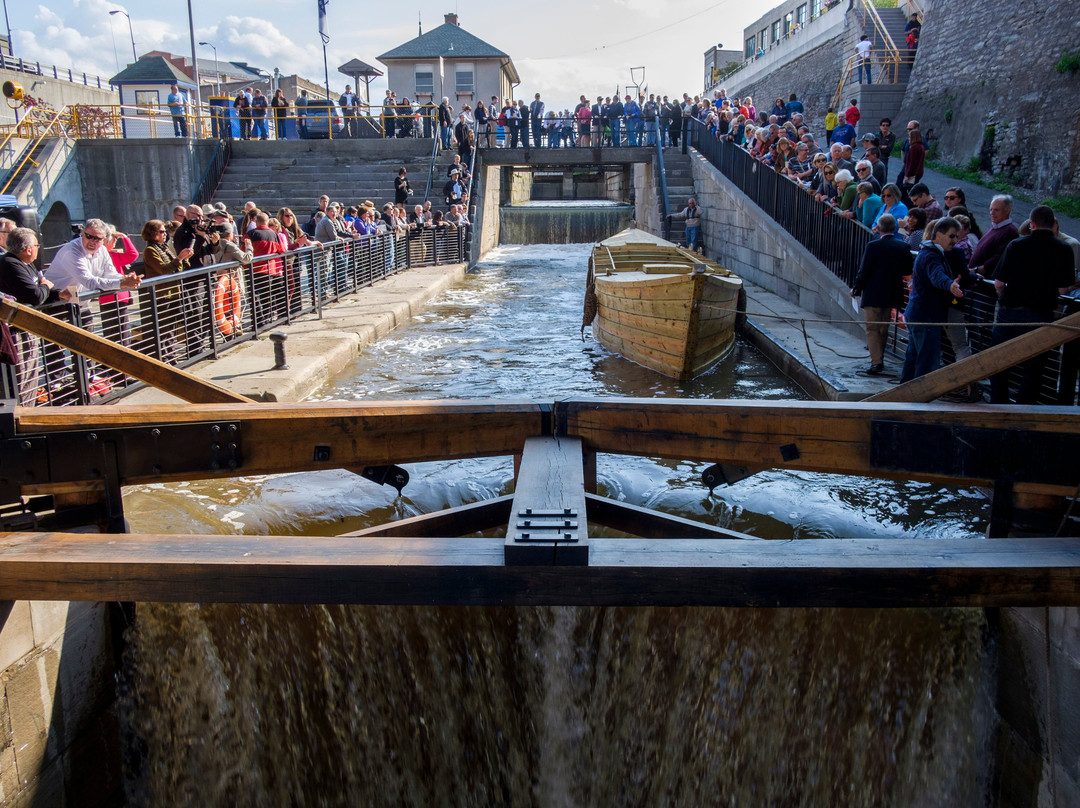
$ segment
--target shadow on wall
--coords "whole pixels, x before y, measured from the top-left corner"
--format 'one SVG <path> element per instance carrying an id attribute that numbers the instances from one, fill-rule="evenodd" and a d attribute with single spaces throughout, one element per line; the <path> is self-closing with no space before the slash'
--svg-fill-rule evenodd
<path id="1" fill-rule="evenodd" d="M 41 223 L 40 230 L 40 240 L 43 247 L 40 253 L 40 260 L 44 263 L 49 263 L 59 248 L 69 241 L 72 237 L 72 224 L 68 207 L 62 202 L 55 202 Z"/>

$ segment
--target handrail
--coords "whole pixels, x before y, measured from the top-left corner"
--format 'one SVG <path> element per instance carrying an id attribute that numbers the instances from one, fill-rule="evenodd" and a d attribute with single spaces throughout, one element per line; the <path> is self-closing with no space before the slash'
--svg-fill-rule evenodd
<path id="1" fill-rule="evenodd" d="M 897 46 L 888 31 L 877 10 L 870 0 L 859 0 L 862 7 L 864 27 L 869 16 L 873 25 L 875 38 L 881 42 L 881 50 L 884 54 L 877 78 L 879 82 L 893 84 L 899 81 L 900 66 L 904 60 Z M 853 54 L 846 61 L 832 100 L 833 109 L 838 109 L 842 106 L 845 87 L 850 78 L 853 68 L 862 71 L 861 58 Z"/>
<path id="2" fill-rule="evenodd" d="M 431 154 L 429 160 L 428 173 L 423 200 L 425 203 L 429 201 L 436 161 L 439 154 L 441 141 L 438 129 L 437 119 L 433 126 L 433 132 L 434 136 Z"/>
<path id="3" fill-rule="evenodd" d="M 478 123 L 474 117 L 471 130 L 474 137 L 473 156 L 472 165 L 469 166 L 469 178 L 466 187 L 466 198 L 472 200 L 472 194 L 473 180 L 475 173 L 475 155 L 479 148 L 478 129 Z"/>
<path id="4" fill-rule="evenodd" d="M 0 194 L 6 193 L 11 185 L 18 176 L 27 161 L 32 160 L 31 155 L 48 133 L 58 122 L 67 109 L 68 108 L 55 112 L 52 118 L 47 124 L 45 128 L 39 136 L 28 146 L 22 159 L 12 172 L 5 184 L 0 190 Z M 9 141 L 5 138 L 4 145 Z"/>
<path id="5" fill-rule="evenodd" d="M 666 180 L 666 173 L 663 156 L 662 136 L 657 138 L 656 142 L 657 158 L 657 167 L 659 171 L 660 181 L 662 236 L 665 240 L 670 240 L 670 223 L 669 218 L 670 212 L 670 208 L 668 188 Z"/>
<path id="6" fill-rule="evenodd" d="M 219 139 L 217 143 L 213 157 L 204 172 L 191 204 L 204 205 L 210 202 L 214 196 L 229 162 L 231 158 L 231 139 Z"/>

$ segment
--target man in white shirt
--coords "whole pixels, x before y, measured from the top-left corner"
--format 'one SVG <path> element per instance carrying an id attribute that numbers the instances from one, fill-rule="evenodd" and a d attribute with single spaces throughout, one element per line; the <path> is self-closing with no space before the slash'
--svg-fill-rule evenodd
<path id="1" fill-rule="evenodd" d="M 857 59 L 856 66 L 858 75 L 859 83 L 863 84 L 863 75 L 865 71 L 866 84 L 872 84 L 871 71 L 872 73 L 872 63 L 871 59 L 872 45 L 869 35 L 864 34 L 856 47 L 857 51 Z"/>
<path id="2" fill-rule="evenodd" d="M 57 289 L 64 291 L 75 287 L 77 293 L 123 289 L 135 289 L 139 287 L 143 276 L 130 272 L 124 275 L 118 274 L 103 243 L 108 231 L 107 225 L 99 219 L 88 219 L 84 225 L 80 236 L 61 247 L 46 271 L 47 276 Z"/>

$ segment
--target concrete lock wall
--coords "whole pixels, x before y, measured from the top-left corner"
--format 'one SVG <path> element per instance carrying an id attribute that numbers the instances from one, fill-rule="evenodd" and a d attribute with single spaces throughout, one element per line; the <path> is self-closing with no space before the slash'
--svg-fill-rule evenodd
<path id="1" fill-rule="evenodd" d="M 0 602 L 0 662 L 3 700 L 0 704 L 0 805 L 60 805 L 76 803 L 83 806 L 118 805 L 121 801 L 121 762 L 119 728 L 115 708 L 115 672 L 112 637 L 107 604 L 27 601 Z"/>
<path id="2" fill-rule="evenodd" d="M 7 69 L 0 69 L 0 84 L 7 81 L 15 82 L 22 86 L 24 93 L 56 110 L 74 104 L 103 107 L 119 105 L 119 94 L 102 79 L 104 87 L 99 89 L 96 85 L 96 77 L 88 77 L 89 85 L 82 83 L 82 73 L 73 74 L 73 81 L 67 81 L 67 71 L 59 71 L 64 77 L 63 79 L 53 78 L 51 66 L 42 65 L 44 76 Z M 0 124 L 16 123 L 16 117 L 21 118 L 25 110 L 21 109 L 17 111 L 5 103 L 0 103 Z"/>
<path id="3" fill-rule="evenodd" d="M 82 202 L 86 217 L 100 218 L 112 223 L 125 233 L 138 233 L 146 221 L 153 218 L 170 219 L 173 205 L 190 203 L 216 148 L 216 141 L 176 139 L 81 140 L 75 154 L 82 182 Z"/>
<path id="4" fill-rule="evenodd" d="M 776 222 L 767 216 L 744 194 L 732 185 L 702 157 L 694 153 L 691 163 L 697 199 L 704 211 L 703 236 L 706 254 L 746 280 L 846 329 L 851 333 L 862 336 L 863 329 L 854 319 L 849 288 Z"/>
<path id="5" fill-rule="evenodd" d="M 997 625 L 998 661 L 996 706 L 999 722 L 990 804 L 996 806 L 1080 806 L 1080 608 L 1012 608 L 999 610 Z"/>

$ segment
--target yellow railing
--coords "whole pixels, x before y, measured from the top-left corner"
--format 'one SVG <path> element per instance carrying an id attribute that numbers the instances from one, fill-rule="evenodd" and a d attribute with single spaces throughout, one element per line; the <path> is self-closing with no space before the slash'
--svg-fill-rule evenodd
<path id="1" fill-rule="evenodd" d="M 37 141 L 49 137 L 64 137 L 76 139 L 174 138 L 173 117 L 167 108 L 132 105 L 70 105 L 59 112 L 36 107 L 26 111 L 24 118 L 16 124 L 0 125 L 0 135 L 6 135 L 0 145 L 1 150 L 13 137 Z M 220 137 L 219 126 L 236 126 L 237 118 L 221 118 L 223 113 L 234 114 L 231 107 L 203 105 L 197 108 L 189 107 L 185 118 L 189 137 L 196 138 Z M 317 111 L 309 111 L 302 119 L 291 106 L 286 119 L 294 123 L 307 119 L 307 129 L 318 137 L 340 138 L 345 136 L 340 129 L 346 120 L 336 106 L 327 114 L 327 107 L 319 107 Z M 382 107 L 372 105 L 359 109 L 355 117 L 357 128 L 374 124 L 380 132 L 401 121 L 401 116 L 384 116 Z M 424 136 L 424 115 L 430 115 L 431 109 L 421 108 L 420 114 L 410 115 L 414 136 Z M 281 137 L 282 133 L 276 131 L 276 116 L 271 108 L 264 119 L 271 137 Z M 430 126 L 432 134 L 438 132 L 433 120 Z"/>
<path id="2" fill-rule="evenodd" d="M 905 48 L 902 52 L 893 40 L 873 3 L 869 0 L 860 0 L 863 14 L 863 26 L 866 31 L 868 22 L 873 25 L 874 39 L 880 44 L 874 51 L 881 57 L 879 63 L 871 68 L 874 81 L 878 83 L 891 84 L 897 83 L 900 79 L 901 65 L 912 63 L 912 54 Z M 833 99 L 833 107 L 838 110 L 842 106 L 846 86 L 853 72 L 861 79 L 860 73 L 863 69 L 860 57 L 854 54 L 846 60 Z M 917 5 L 912 0 L 908 0 L 909 6 L 918 9 Z"/>
<path id="3" fill-rule="evenodd" d="M 12 126 L 10 131 L 0 145 L 1 152 L 11 139 L 16 136 L 32 140 L 22 159 L 13 169 L 7 181 L 0 190 L 0 194 L 6 193 L 28 161 L 38 167 L 32 156 L 36 148 L 45 137 L 62 135 L 64 128 L 64 121 L 70 116 L 66 108 L 59 111 L 48 111 L 32 107 L 19 123 Z"/>

